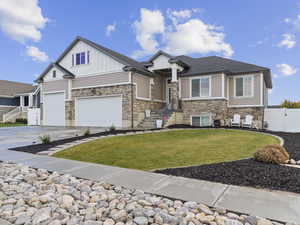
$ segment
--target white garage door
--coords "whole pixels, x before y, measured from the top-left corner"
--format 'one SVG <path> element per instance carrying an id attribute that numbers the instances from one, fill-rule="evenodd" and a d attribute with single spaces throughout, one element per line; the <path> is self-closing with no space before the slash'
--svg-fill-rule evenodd
<path id="1" fill-rule="evenodd" d="M 43 117 L 44 115 L 43 121 L 43 125 L 50 126 L 65 126 L 65 95 L 62 91 L 61 93 L 46 94 L 44 95 L 43 108 Z"/>
<path id="2" fill-rule="evenodd" d="M 121 96 L 113 97 L 102 97 L 80 98 L 76 99 L 76 111 L 75 115 L 76 119 L 76 126 L 88 126 L 105 127 L 109 127 L 113 125 L 117 127 L 122 127 L 122 101 Z"/>

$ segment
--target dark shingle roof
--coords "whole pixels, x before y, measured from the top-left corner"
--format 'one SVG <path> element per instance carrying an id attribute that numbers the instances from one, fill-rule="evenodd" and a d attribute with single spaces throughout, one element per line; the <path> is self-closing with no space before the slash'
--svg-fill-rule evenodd
<path id="1" fill-rule="evenodd" d="M 100 45 L 96 43 L 86 39 L 78 36 L 64 52 L 58 59 L 57 61 L 59 64 L 59 62 L 69 51 L 78 41 L 82 41 L 91 46 L 108 55 L 125 66 L 130 66 L 135 67 L 137 71 L 146 75 L 154 76 L 153 75 L 153 73 L 152 73 L 145 68 L 143 64 L 131 58 L 119 53 Z"/>
<path id="2" fill-rule="evenodd" d="M 35 87 L 31 84 L 24 83 L 18 82 L 9 81 L 5 80 L 0 80 L 0 96 L 6 96 L 13 97 L 19 94 L 30 93 L 34 91 L 36 87 Z"/>
<path id="3" fill-rule="evenodd" d="M 107 48 L 100 45 L 91 41 L 81 37 L 77 37 L 62 54 L 58 59 L 52 66 L 55 65 L 61 68 L 65 72 L 63 73 L 74 75 L 64 68 L 59 65 L 59 63 L 63 58 L 79 40 L 95 48 L 119 62 L 124 65 L 124 70 L 128 71 L 133 70 L 145 75 L 154 76 L 154 73 L 146 69 L 152 64 L 153 60 L 160 55 L 164 55 L 170 58 L 170 62 L 176 63 L 184 67 L 184 71 L 183 71 L 178 75 L 182 76 L 197 75 L 215 73 L 220 72 L 224 72 L 225 74 L 232 75 L 255 72 L 263 72 L 265 81 L 268 88 L 272 88 L 272 81 L 270 69 L 263 67 L 234 60 L 229 59 L 215 56 L 198 58 L 194 58 L 187 56 L 183 55 L 174 57 L 160 50 L 146 62 L 139 62 L 131 58 Z M 50 65 L 39 78 L 39 80 L 48 72 L 51 65 Z"/>
<path id="4" fill-rule="evenodd" d="M 234 75 L 246 73 L 257 72 L 264 72 L 264 78 L 268 88 L 272 88 L 272 82 L 270 69 L 263 67 L 234 60 L 229 59 L 216 56 L 207 57 L 199 58 L 194 58 L 187 56 L 178 56 L 174 58 L 176 58 L 190 66 L 179 75 L 183 76 L 196 75 L 214 73 L 219 72 L 223 72 L 229 75 Z"/>
<path id="5" fill-rule="evenodd" d="M 57 63 L 50 63 L 48 66 L 43 72 L 43 73 L 34 81 L 38 83 L 41 82 L 43 77 L 54 67 L 55 67 L 60 70 L 60 71 L 64 73 L 64 77 L 69 78 L 75 78 L 75 75 L 68 70 L 63 67 Z"/>

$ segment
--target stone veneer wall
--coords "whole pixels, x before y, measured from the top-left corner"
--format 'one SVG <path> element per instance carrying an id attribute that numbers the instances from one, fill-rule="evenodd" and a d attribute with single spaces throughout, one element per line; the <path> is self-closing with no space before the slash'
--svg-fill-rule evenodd
<path id="1" fill-rule="evenodd" d="M 121 85 L 106 87 L 85 88 L 72 90 L 72 98 L 73 100 L 67 104 L 66 105 L 66 118 L 70 123 L 74 125 L 75 118 L 74 99 L 77 97 L 82 97 L 101 96 L 106 97 L 104 96 L 118 95 L 122 95 L 122 113 L 123 127 L 131 127 L 131 114 L 132 116 L 131 109 L 131 85 L 129 84 L 127 85 Z"/>
<path id="2" fill-rule="evenodd" d="M 211 113 L 212 115 L 212 119 L 218 119 L 223 120 L 227 119 L 227 101 L 222 99 L 223 100 L 197 100 L 181 101 L 181 103 L 183 114 L 183 120 L 184 124 L 190 124 L 190 117 L 193 115 L 199 115 L 202 113 Z"/>
<path id="3" fill-rule="evenodd" d="M 228 118 L 233 118 L 233 115 L 236 114 L 236 113 L 241 115 L 241 119 L 245 119 L 245 116 L 248 115 L 248 114 L 253 116 L 254 117 L 253 119 L 256 124 L 259 127 L 257 128 L 262 128 L 264 117 L 264 107 L 244 107 L 240 108 L 228 108 Z"/>
<path id="4" fill-rule="evenodd" d="M 264 107 L 246 107 L 232 108 L 228 108 L 227 104 L 227 100 L 195 100 L 193 101 L 182 101 L 183 121 L 184 124 L 190 124 L 190 117 L 193 115 L 198 115 L 202 113 L 212 113 L 212 120 L 218 119 L 224 122 L 224 120 L 232 119 L 234 114 L 236 113 L 241 115 L 241 119 L 244 119 L 246 115 L 253 115 L 255 124 L 257 126 L 262 129 L 262 123 L 264 115 Z"/>
<path id="5" fill-rule="evenodd" d="M 74 121 L 75 123 L 75 103 L 72 99 L 72 101 L 68 100 L 69 101 L 65 101 L 65 118 L 66 126 L 73 126 L 75 125 Z"/>

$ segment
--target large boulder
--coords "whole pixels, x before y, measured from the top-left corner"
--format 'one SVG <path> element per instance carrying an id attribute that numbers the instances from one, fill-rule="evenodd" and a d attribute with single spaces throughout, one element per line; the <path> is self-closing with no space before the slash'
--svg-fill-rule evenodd
<path id="1" fill-rule="evenodd" d="M 267 163 L 279 164 L 283 164 L 287 162 L 289 159 L 289 154 L 285 148 L 279 145 L 268 145 L 254 153 L 254 158 L 255 160 Z"/>

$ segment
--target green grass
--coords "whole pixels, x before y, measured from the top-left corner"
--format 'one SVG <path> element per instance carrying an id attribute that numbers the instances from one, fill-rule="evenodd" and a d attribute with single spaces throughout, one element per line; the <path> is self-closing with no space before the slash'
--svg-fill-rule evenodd
<path id="1" fill-rule="evenodd" d="M 76 146 L 57 153 L 53 156 L 57 157 L 96 163 L 143 170 L 151 170 L 161 168 L 175 167 L 213 163 L 236 160 L 251 157 L 254 152 L 259 148 L 269 144 L 280 143 L 277 138 L 270 136 L 253 132 L 236 130 L 226 130 L 203 129 L 199 130 L 177 130 L 165 132 L 114 137 L 105 138 Z"/>
<path id="2" fill-rule="evenodd" d="M 27 124 L 21 123 L 0 123 L 0 128 L 3 127 L 8 127 L 23 126 L 27 126 Z"/>

